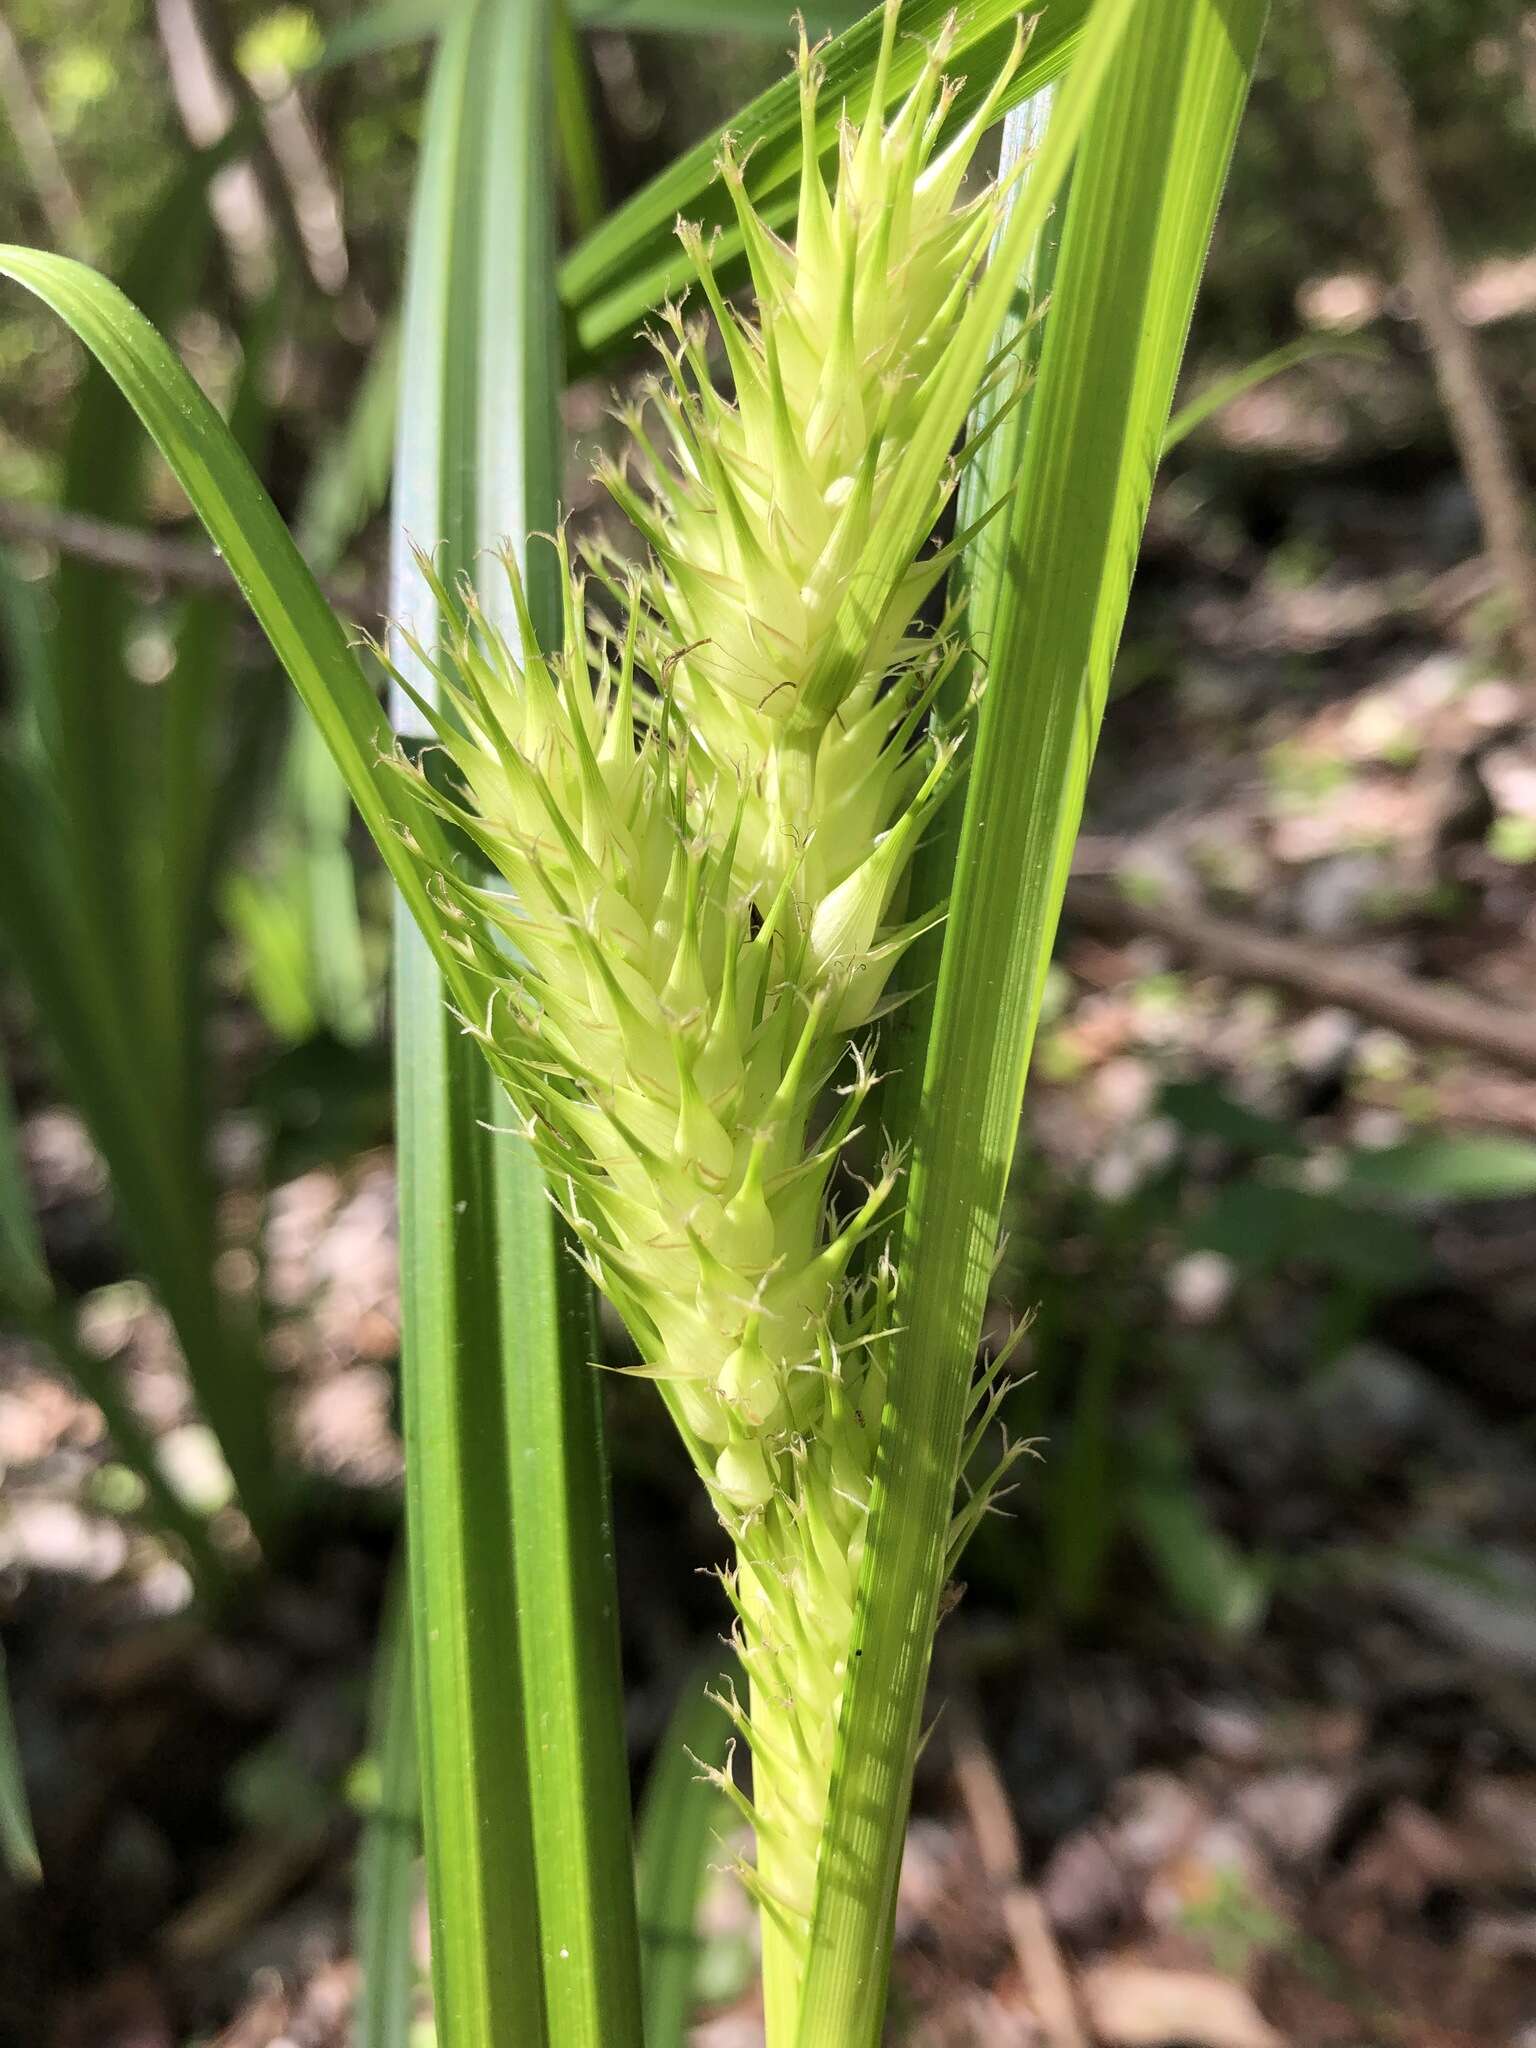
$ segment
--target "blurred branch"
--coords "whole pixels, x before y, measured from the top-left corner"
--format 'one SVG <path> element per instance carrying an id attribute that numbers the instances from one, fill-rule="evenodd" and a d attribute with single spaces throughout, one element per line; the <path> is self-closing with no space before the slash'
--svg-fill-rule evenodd
<path id="1" fill-rule="evenodd" d="M 210 204 L 243 287 L 255 298 L 271 285 L 274 222 L 320 289 L 332 296 L 347 282 L 348 266 L 339 193 L 327 169 L 318 138 L 291 82 L 284 74 L 263 81 L 258 93 L 238 68 L 217 10 L 205 13 L 195 0 L 156 0 L 156 20 L 177 108 L 188 137 L 196 147 L 207 148 L 225 138 L 244 105 L 255 112 L 255 157 L 221 172 L 210 188 Z"/>
<path id="2" fill-rule="evenodd" d="M 88 260 L 92 251 L 84 213 L 52 134 L 45 111 L 39 101 L 18 42 L 4 14 L 0 12 L 0 105 L 13 135 L 21 162 L 53 238 L 62 251 Z"/>
<path id="3" fill-rule="evenodd" d="M 1358 118 L 1378 199 L 1396 230 L 1405 280 L 1428 347 L 1450 427 L 1489 547 L 1513 610 L 1513 635 L 1526 678 L 1536 682 L 1536 567 L 1521 475 L 1490 384 L 1468 327 L 1458 309 L 1457 279 L 1445 232 L 1424 171 L 1410 102 L 1387 54 L 1376 39 L 1362 0 L 1316 0 L 1317 12 L 1341 90 Z"/>
<path id="4" fill-rule="evenodd" d="M 0 539 L 36 543 L 100 566 L 156 580 L 176 588 L 240 599 L 242 592 L 224 561 L 209 547 L 82 514 L 23 501 L 0 499 Z M 377 618 L 384 610 L 380 596 L 367 588 L 343 590 L 322 580 L 322 588 L 334 607 L 347 616 Z"/>
<path id="5" fill-rule="evenodd" d="M 258 79 L 256 93 L 261 121 L 291 206 L 294 225 L 313 282 L 330 297 L 340 293 L 348 281 L 349 265 L 340 192 L 326 165 L 320 137 L 286 71 Z"/>
<path id="6" fill-rule="evenodd" d="M 206 150 L 223 139 L 235 121 L 236 101 L 219 74 L 191 0 L 156 0 L 155 16 L 172 93 L 184 130 L 194 147 Z M 219 171 L 209 184 L 209 206 L 240 290 L 251 298 L 262 298 L 275 281 L 272 219 L 262 185 L 250 160 L 241 160 Z"/>
<path id="7" fill-rule="evenodd" d="M 1439 1044 L 1470 1052 L 1530 1075 L 1536 1075 L 1536 1027 L 1523 1015 L 1457 990 L 1430 985 L 1385 967 L 1362 968 L 1346 955 L 1324 947 L 1261 932 L 1175 904 L 1136 901 L 1105 881 L 1078 875 L 1070 882 L 1065 915 L 1072 925 L 1109 937 L 1154 936 L 1191 958 L 1202 969 L 1283 989 L 1310 1003 L 1337 1006 L 1416 1041 Z"/>

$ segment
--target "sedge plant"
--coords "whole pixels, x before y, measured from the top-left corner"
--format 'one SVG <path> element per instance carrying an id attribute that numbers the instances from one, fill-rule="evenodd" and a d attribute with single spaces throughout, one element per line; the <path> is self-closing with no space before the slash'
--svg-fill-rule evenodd
<path id="1" fill-rule="evenodd" d="M 649 405 L 629 414 L 639 483 L 615 469 L 607 481 L 651 547 L 638 576 L 600 550 L 590 563 L 620 618 L 606 645 L 562 556 L 565 654 L 545 656 L 513 561 L 507 564 L 516 648 L 467 589 L 449 588 L 422 563 L 437 615 L 397 682 L 439 733 L 449 784 L 405 766 L 409 792 L 471 838 L 502 884 L 489 891 L 473 870 L 425 866 L 424 887 L 443 906 L 439 939 L 458 953 L 464 1017 L 522 1114 L 592 1273 L 625 1315 L 733 1538 L 738 1560 L 726 1583 L 737 1608 L 750 1699 L 724 1702 L 753 1744 L 755 1861 L 745 1876 L 763 1904 L 768 1997 L 779 2035 L 794 2027 L 880 1412 L 895 1276 L 878 1252 L 849 1269 L 886 1221 L 896 1162 L 835 1222 L 827 1183 L 873 1089 L 874 1067 L 855 1034 L 873 1022 L 901 951 L 929 921 L 898 916 L 907 863 L 953 781 L 960 733 L 931 714 L 959 652 L 951 635 L 914 633 L 913 616 L 953 556 L 924 546 L 960 471 L 949 444 L 980 383 L 1011 384 L 1014 362 L 987 363 L 993 307 L 972 308 L 970 287 L 998 225 L 1001 191 L 959 200 L 970 156 L 1018 62 L 1017 46 L 967 123 L 937 146 L 951 99 L 942 34 L 894 117 L 845 129 L 833 188 L 807 177 L 793 246 L 771 236 L 744 194 L 741 164 L 727 147 L 721 166 L 753 264 L 759 317 L 739 324 L 723 304 L 698 233 L 684 229 L 725 353 L 729 403 L 698 328 L 671 312 Z M 801 45 L 800 126 L 812 162 L 820 67 Z M 898 24 L 886 9 L 871 98 L 882 109 Z M 840 1113 L 814 1134 L 809 1121 L 830 1077 L 842 1090 Z"/>
<path id="2" fill-rule="evenodd" d="M 973 1369 L 987 1267 L 1049 942 L 1192 293 L 1262 15 L 1256 0 L 1053 0 L 1034 48 L 985 0 L 948 26 L 928 0 L 889 4 L 820 55 L 800 43 L 793 108 L 768 95 L 742 129 L 772 138 L 765 172 L 726 139 L 718 150 L 719 244 L 684 226 L 694 300 L 659 310 L 657 374 L 625 414 L 630 448 L 603 476 L 640 548 L 552 541 L 561 597 L 557 633 L 526 593 L 534 568 L 508 550 L 498 592 L 437 567 L 436 533 L 417 532 L 421 602 L 390 644 L 398 684 L 436 740 L 425 756 L 390 748 L 354 656 L 265 501 L 156 337 L 75 267 L 13 250 L 3 265 L 65 313 L 105 359 L 188 487 L 326 737 L 457 1011 L 507 1103 L 501 1147 L 532 1147 L 577 1256 L 623 1318 L 732 1544 L 728 1593 L 745 1692 L 723 1685 L 720 1708 L 751 1748 L 751 1793 L 719 1771 L 754 1835 L 745 1880 L 761 1907 L 769 2048 L 863 2048 L 879 2039 L 899 1846 L 941 1581 L 999 1473 L 954 1510 L 956 1479 L 986 1435 L 998 1371 Z M 882 1059 L 909 949 L 944 934 L 918 1111 L 885 1143 Z M 601 2038 L 547 2026 L 568 1954 L 554 1951 L 534 2015 L 485 1975 L 471 2015 L 435 1951 L 444 2048 Z M 1016 284 L 1078 152 L 1023 464 Z M 966 173 L 995 114 L 1066 67 L 1039 158 L 977 189 Z M 622 213 L 597 232 L 589 328 L 668 270 L 640 234 L 633 278 L 612 264 Z M 913 867 L 945 806 L 965 803 L 950 901 Z M 419 1575 L 418 1647 L 470 1614 L 467 1586 Z M 429 1842 L 453 1752 L 423 1728 Z M 985 77 L 947 83 L 951 41 L 989 54 Z M 991 561 L 992 592 L 947 590 L 956 562 Z M 497 1927 L 464 1911 L 453 1940 L 494 1944 Z M 739 254 L 750 272 L 752 311 L 726 297 Z M 970 525 L 946 533 L 947 512 L 966 473 Z"/>
<path id="3" fill-rule="evenodd" d="M 987 367 L 971 288 L 997 230 L 1004 186 L 961 187 L 1018 52 L 962 130 L 939 144 L 951 95 L 942 33 L 896 113 L 844 128 L 831 190 L 811 160 L 791 244 L 769 232 L 745 196 L 737 157 L 721 157 L 751 261 L 755 316 L 726 304 L 697 230 L 683 228 L 718 342 L 673 306 L 655 340 L 662 368 L 626 416 L 631 452 L 604 480 L 647 546 L 638 570 L 601 545 L 588 558 L 618 617 L 596 614 L 560 540 L 564 651 L 542 651 L 513 557 L 504 561 L 519 630 L 515 647 L 473 596 L 426 573 L 440 612 L 434 642 L 411 650 L 438 685 L 436 704 L 396 673 L 435 732 L 450 773 L 402 761 L 413 795 L 473 841 L 488 868 L 432 868 L 425 879 L 472 992 L 462 1018 L 519 1111 L 588 1271 L 625 1320 L 730 1537 L 736 1560 L 725 1576 L 749 1698 L 721 1697 L 752 1752 L 751 1798 L 723 1775 L 754 1830 L 755 1859 L 742 1873 L 762 1912 L 770 2035 L 790 2039 L 806 1948 L 899 1284 L 883 1248 L 901 1164 L 890 1152 L 851 1196 L 838 1172 L 846 1147 L 879 1113 L 877 1023 L 902 954 L 928 921 L 901 914 L 907 867 L 937 809 L 954 792 L 962 730 L 931 710 L 961 649 L 943 621 L 925 630 L 919 612 L 953 557 L 929 539 L 973 449 L 949 446 L 983 378 L 1011 379 L 1012 357 Z M 803 124 L 813 126 L 820 67 L 802 37 L 798 63 Z M 874 85 L 877 109 L 899 22 L 892 0 Z"/>

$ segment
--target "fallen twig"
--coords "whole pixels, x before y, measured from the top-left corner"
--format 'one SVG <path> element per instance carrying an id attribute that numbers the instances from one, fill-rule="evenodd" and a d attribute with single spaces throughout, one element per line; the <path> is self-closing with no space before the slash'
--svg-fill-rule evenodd
<path id="1" fill-rule="evenodd" d="M 1457 278 L 1440 216 L 1424 170 L 1412 108 L 1399 77 L 1372 27 L 1369 8 L 1354 0 L 1317 0 L 1319 20 L 1341 88 L 1360 124 L 1372 179 L 1401 246 L 1404 278 L 1429 350 L 1450 426 L 1487 541 L 1513 613 L 1513 633 L 1527 676 L 1536 680 L 1536 558 L 1532 552 L 1520 472 L 1494 390 L 1457 303 Z"/>
<path id="2" fill-rule="evenodd" d="M 91 253 L 91 239 L 80 199 L 71 181 L 16 35 L 4 14 L 0 12 L 0 110 L 51 235 L 63 250 L 88 260 Z"/>
<path id="3" fill-rule="evenodd" d="M 1037 1890 L 1024 1882 L 1019 1842 L 1008 1797 L 991 1754 L 964 1703 L 952 1703 L 949 1724 L 954 1778 L 987 1879 L 997 1889 L 1016 1964 L 1049 2048 L 1089 2048 L 1069 1974 Z"/>
<path id="4" fill-rule="evenodd" d="M 1522 1015 L 1456 989 L 1431 985 L 1385 967 L 1364 968 L 1339 951 L 1266 933 L 1178 905 L 1133 899 L 1105 881 L 1078 875 L 1069 886 L 1066 917 L 1077 927 L 1116 936 L 1144 934 L 1158 937 L 1209 970 L 1285 989 L 1313 1004 L 1334 1005 L 1416 1040 L 1455 1047 L 1536 1076 L 1536 1028 Z"/>

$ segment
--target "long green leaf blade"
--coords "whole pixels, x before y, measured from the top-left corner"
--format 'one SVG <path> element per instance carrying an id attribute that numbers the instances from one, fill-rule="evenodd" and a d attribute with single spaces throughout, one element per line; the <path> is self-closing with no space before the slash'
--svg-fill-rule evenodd
<path id="1" fill-rule="evenodd" d="M 581 38 L 565 5 L 555 4 L 552 15 L 552 88 L 560 171 L 571 219 L 578 234 L 591 232 L 602 219 L 605 211 L 601 137 L 586 70 Z"/>
<path id="2" fill-rule="evenodd" d="M 552 2041 L 562 2048 L 640 2048 L 639 1953 L 618 1629 L 617 1590 L 593 1295 L 528 1144 L 503 1132 L 487 1133 L 498 1200 L 506 1416 L 523 1685 L 546 2004 Z M 536 626 L 546 647 L 558 645 L 563 606 L 555 553 L 545 537 L 558 520 L 562 448 L 558 404 L 561 370 L 554 278 L 555 246 L 550 17 L 538 0 L 499 1 L 492 95 L 481 143 L 485 189 L 478 332 L 478 549 L 510 538 L 523 566 Z M 517 624 L 504 575 L 480 553 L 474 563 L 487 613 L 516 646 Z"/>
<path id="3" fill-rule="evenodd" d="M 801 2048 L 866 2048 L 877 2040 L 903 1830 L 931 1644 L 947 1561 L 950 1511 L 977 1340 L 1038 1006 L 1146 507 L 1198 278 L 1263 20 L 1263 0 L 1161 0 L 1138 8 L 1088 126 L 1074 173 L 1021 485 L 1009 516 L 1009 574 L 987 658 L 990 675 L 967 798 L 911 1177 L 902 1268 L 904 1314 L 895 1347 L 827 1835 L 823 1844 Z"/>
<path id="4" fill-rule="evenodd" d="M 442 2048 L 504 2048 L 547 2041 L 530 1789 L 526 1759 L 506 1442 L 496 1423 L 504 1402 L 502 1334 L 498 1297 L 498 1189 L 484 1125 L 498 1121 L 485 1067 L 452 1015 L 440 969 L 403 900 L 395 915 L 394 1008 L 408 1538 L 420 1770 L 436 2021 Z M 406 622 L 431 645 L 434 621 L 411 547 L 440 545 L 448 575 L 472 573 L 479 526 L 475 378 L 480 345 L 476 238 L 482 227 L 475 150 L 484 103 L 488 9 L 473 3 L 460 8 L 434 60 L 424 122 L 407 269 L 394 481 L 391 588 L 396 660 L 411 659 L 399 629 Z"/>
<path id="5" fill-rule="evenodd" d="M 407 1589 L 404 1573 L 397 1572 L 390 1589 L 377 1655 L 369 1720 L 370 1751 L 376 1781 L 356 1860 L 356 1945 L 361 1978 L 355 2048 L 410 2048 L 416 1975 L 412 1941 L 420 1850 L 420 1814 Z"/>
<path id="6" fill-rule="evenodd" d="M 592 1292 L 559 1228 L 541 1178 L 530 1174 L 521 1139 L 496 1140 L 502 1238 L 502 1298 L 508 1348 L 515 1352 L 506 1390 L 524 1712 L 530 1771 L 541 1937 L 552 2042 L 577 2048 L 640 2048 L 639 1946 L 619 1665 L 613 1530 L 602 1453 L 601 1390 Z"/>
<path id="7" fill-rule="evenodd" d="M 0 1860 L 15 1879 L 25 1884 L 40 1881 L 42 1870 L 26 1796 L 11 1706 L 3 1649 L 0 1649 Z"/>
<path id="8" fill-rule="evenodd" d="M 1361 337 L 1333 335 L 1304 335 L 1282 345 L 1251 362 L 1214 380 L 1173 415 L 1164 434 L 1163 455 L 1167 454 L 1233 401 L 1290 369 L 1323 355 L 1373 356 L 1379 352 L 1374 342 Z"/>
<path id="9" fill-rule="evenodd" d="M 327 38 L 323 49 L 307 69 L 306 76 L 320 76 L 358 61 L 436 36 L 450 15 L 453 0 L 379 0 L 377 4 L 336 27 Z"/>
<path id="10" fill-rule="evenodd" d="M 518 1920 L 498 1941 L 519 1951 L 519 1984 L 487 1999 L 475 2044 L 531 2040 L 533 1992 L 540 1980 L 548 2038 L 563 2048 L 638 2048 L 639 1980 L 612 1554 L 589 1290 L 573 1261 L 530 1148 L 506 1132 L 512 1115 L 447 1007 L 416 941 L 401 932 L 399 1063 L 402 1119 L 426 1133 L 436 1097 L 475 1106 L 479 1149 L 453 1163 L 466 1184 L 457 1201 L 440 1186 L 423 1206 L 402 1152 L 403 1233 L 430 1232 L 445 1196 L 466 1220 L 456 1226 L 457 1269 L 436 1276 L 454 1316 L 497 1310 L 497 1401 L 459 1398 L 464 1359 L 407 1332 L 409 1415 L 427 1431 L 446 1410 L 466 1439 L 409 1442 L 413 1557 L 432 1548 L 448 1517 L 462 1558 L 464 1613 L 431 1609 L 432 1589 L 418 1579 L 426 1795 L 439 2011 L 456 2011 L 460 1998 L 438 1972 L 438 1940 L 467 1973 L 476 1959 L 445 1918 L 455 1911 L 456 1872 L 473 1884 L 471 1825 L 518 1863 Z M 517 625 L 503 573 L 485 552 L 504 541 L 525 561 L 536 622 L 553 645 L 562 613 L 554 550 L 528 538 L 556 520 L 560 458 L 545 18 L 532 0 L 482 0 L 463 9 L 444 38 L 434 77 L 413 242 L 396 478 L 394 610 L 429 640 L 436 621 L 406 540 L 437 545 L 443 572 L 476 580 L 488 613 L 516 644 Z M 493 1791 L 502 1808 L 460 1797 L 455 1721 L 482 1693 L 520 1723 Z M 456 1502 L 454 1460 L 487 1455 L 478 1502 Z M 464 1641 L 462 1668 L 442 1670 L 441 1631 Z M 500 1500 L 492 1495 L 486 1437 L 501 1454 Z M 516 1611 L 499 1587 L 510 1563 Z"/>
<path id="11" fill-rule="evenodd" d="M 733 1738 L 732 1724 L 711 1693 L 710 1686 L 724 1684 L 713 1658 L 686 1681 L 651 1765 L 636 1829 L 636 1869 L 643 1954 L 645 2048 L 686 2048 L 699 1960 L 698 1912 L 710 1860 L 722 1832 L 733 1824 L 734 1812 L 718 1784 L 706 1773 L 728 1767 Z"/>
<path id="12" fill-rule="evenodd" d="M 421 934 L 403 911 L 396 917 L 395 997 L 402 1321 L 408 1536 L 436 2020 L 441 2048 L 506 2048 L 545 2041 L 529 1792 L 524 1756 L 504 1443 L 494 1423 L 501 1401 L 499 1334 L 495 1288 L 494 1188 L 487 1170 L 482 1126 L 492 1106 L 448 1020 L 442 985 Z"/>
<path id="13" fill-rule="evenodd" d="M 0 549 L 0 658 L 11 704 L 6 731 L 8 745 L 30 770 L 39 765 L 42 757 L 42 721 L 48 686 L 47 637 L 42 603 L 36 586 L 19 575 L 9 552 Z"/>
<path id="14" fill-rule="evenodd" d="M 381 0 L 379 4 L 333 31 L 310 71 L 320 73 L 438 34 L 449 18 L 454 0 Z M 724 26 L 718 0 L 573 0 L 571 15 L 579 25 L 649 33 L 718 34 Z M 727 26 L 737 36 L 782 36 L 788 16 L 782 0 L 736 0 Z M 804 10 L 812 33 L 844 26 L 861 11 L 857 0 L 824 0 Z"/>
<path id="15" fill-rule="evenodd" d="M 915 1139 L 945 924 L 943 913 L 952 885 L 962 820 L 961 807 L 946 805 L 928 831 L 913 862 L 907 914 L 912 921 L 936 919 L 908 953 L 903 974 L 909 992 L 893 1023 L 894 1045 L 884 1118 L 892 1144 L 909 1148 Z M 966 426 L 967 439 L 991 433 L 962 476 L 955 509 L 957 530 L 969 530 L 1006 498 L 1021 470 L 1033 395 L 1027 387 L 1000 422 L 996 417 L 1009 392 L 1002 386 L 984 395 Z M 970 644 L 989 639 L 1008 565 L 1006 521 L 995 517 L 982 526 L 955 569 L 948 595 L 964 601 L 961 637 Z M 1037 316 L 1054 280 L 1063 207 L 1059 198 L 1042 227 L 996 342 L 1018 349 L 1027 376 L 1037 369 L 1043 325 Z M 1030 161 L 1044 137 L 1056 88 L 1050 86 L 1006 115 L 999 152 L 999 176 L 1023 166 L 1017 175 L 1027 181 Z M 960 718 L 969 694 L 984 680 L 974 657 L 957 664 L 938 701 L 938 715 L 948 723 Z M 1020 187 L 1015 185 L 1009 208 L 1017 204 Z"/>
<path id="16" fill-rule="evenodd" d="M 783 37 L 789 17 L 781 0 L 736 0 L 728 17 L 723 17 L 717 0 L 574 0 L 572 14 L 581 23 L 603 28 L 623 28 L 646 33 L 667 32 L 716 35 L 727 26 L 731 35 Z M 847 26 L 864 10 L 857 0 L 824 0 L 803 9 L 809 34 L 817 35 Z"/>

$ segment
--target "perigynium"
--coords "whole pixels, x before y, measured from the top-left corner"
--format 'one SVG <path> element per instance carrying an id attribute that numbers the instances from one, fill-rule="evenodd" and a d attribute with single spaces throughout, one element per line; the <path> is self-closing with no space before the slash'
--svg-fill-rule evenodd
<path id="1" fill-rule="evenodd" d="M 748 200 L 738 157 L 720 159 L 752 266 L 753 317 L 724 301 L 699 232 L 681 226 L 717 335 L 672 308 L 656 341 L 662 370 L 626 414 L 633 452 L 604 479 L 648 546 L 641 569 L 594 547 L 585 567 L 617 604 L 620 626 L 605 622 L 559 545 L 565 612 L 562 652 L 541 651 L 510 561 L 519 646 L 423 565 L 440 610 L 436 647 L 410 645 L 440 686 L 429 716 L 452 769 L 446 778 L 398 766 L 478 848 L 495 876 L 434 875 L 435 898 L 479 1001 L 464 1019 L 507 1088 L 595 1281 L 621 1313 L 732 1538 L 736 1563 L 726 1577 L 751 1698 L 724 1702 L 752 1747 L 755 1866 L 746 1876 L 763 1910 L 769 2041 L 792 2034 L 853 1618 L 897 1290 L 883 1247 L 901 1162 L 887 1154 L 861 1192 L 833 1197 L 839 1158 L 874 1106 L 874 1027 L 896 964 L 922 924 L 903 915 L 904 878 L 926 824 L 956 785 L 960 731 L 937 719 L 934 698 L 961 650 L 950 631 L 916 623 L 951 555 L 930 540 L 966 455 L 952 444 L 981 381 L 1013 370 L 987 361 L 971 290 L 1001 217 L 999 186 L 965 197 L 961 185 L 1008 72 L 964 128 L 940 143 L 953 95 L 942 36 L 898 112 L 842 125 L 833 190 L 818 171 L 813 136 L 820 70 L 802 35 L 798 63 L 806 149 L 793 243 L 770 231 Z M 898 20 L 890 0 L 871 108 L 883 109 Z"/>

